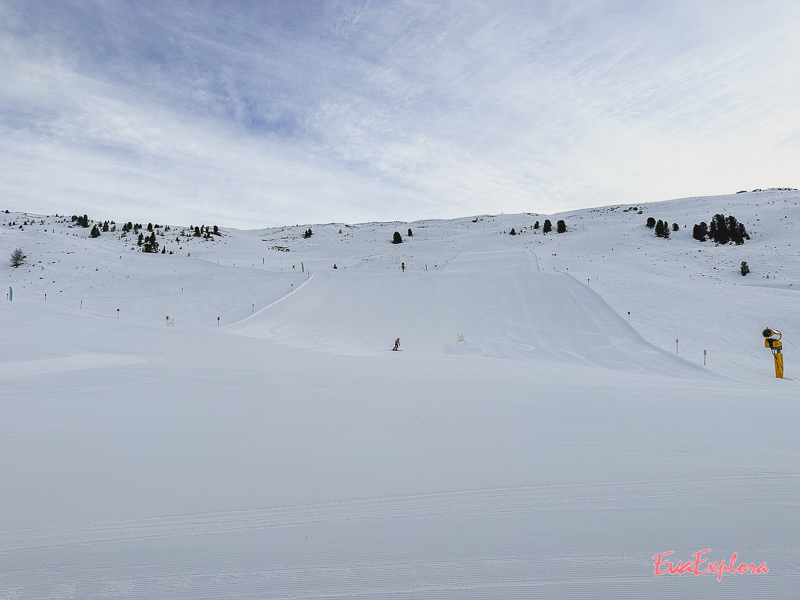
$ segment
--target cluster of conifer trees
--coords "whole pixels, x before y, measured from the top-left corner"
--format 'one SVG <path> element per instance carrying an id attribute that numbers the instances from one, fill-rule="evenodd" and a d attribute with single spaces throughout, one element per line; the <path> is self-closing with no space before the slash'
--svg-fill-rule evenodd
<path id="1" fill-rule="evenodd" d="M 157 253 L 160 246 L 156 239 L 157 230 L 163 228 L 165 232 L 170 230 L 170 226 L 162 226 L 158 224 L 148 223 L 146 229 L 149 235 L 145 235 L 141 230 L 146 228 L 140 223 L 127 222 L 122 225 L 122 237 L 132 231 L 137 238 L 137 245 L 146 253 Z M 203 225 L 198 227 L 190 226 L 189 230 L 196 237 L 204 237 L 209 240 L 212 235 L 222 236 L 218 226 L 210 227 Z M 102 232 L 113 232 L 117 229 L 114 221 L 105 221 L 101 224 L 95 223 L 90 233 L 90 238 L 98 238 Z M 74 224 L 84 227 L 89 227 L 89 220 L 87 215 L 71 217 Z M 161 249 L 161 254 L 166 253 L 166 247 Z M 182 235 L 190 236 L 184 231 Z M 181 241 L 178 236 L 176 242 Z M 306 232 L 310 235 L 310 229 Z"/>
<path id="2" fill-rule="evenodd" d="M 115 222 L 106 220 L 100 225 L 97 223 L 93 224 L 90 234 L 90 238 L 96 238 L 101 236 L 101 229 L 104 232 L 115 231 Z M 71 216 L 71 221 L 75 224 L 81 227 L 88 228 L 90 223 L 88 217 L 85 213 L 83 216 L 75 215 Z"/>
<path id="3" fill-rule="evenodd" d="M 724 244 L 733 243 L 740 245 L 750 238 L 743 223 L 739 222 L 732 214 L 727 217 L 721 214 L 716 214 L 711 220 L 709 224 L 702 222 L 693 226 L 693 238 L 699 241 L 711 240 L 718 244 Z"/>
<path id="4" fill-rule="evenodd" d="M 552 224 L 550 220 L 546 219 L 541 229 L 542 233 L 546 234 L 552 232 Z M 564 220 L 558 220 L 556 228 L 557 233 L 564 233 L 568 230 Z M 540 230 L 540 224 L 538 220 L 534 223 L 533 228 L 535 230 Z M 510 232 L 509 231 L 510 235 L 517 235 L 523 231 L 518 232 L 513 227 Z"/>
<path id="5" fill-rule="evenodd" d="M 87 228 L 89 227 L 89 221 L 88 217 L 85 213 L 83 216 L 75 215 L 71 217 L 72 222 L 82 227 Z"/>
<path id="6" fill-rule="evenodd" d="M 670 225 L 668 221 L 664 220 L 660 220 L 656 221 L 653 217 L 648 217 L 646 224 L 647 227 L 655 230 L 655 236 L 667 239 L 670 237 Z M 671 227 L 671 231 L 678 231 L 680 226 L 676 223 L 673 223 Z"/>
<path id="7" fill-rule="evenodd" d="M 145 236 L 141 233 L 138 234 L 137 244 L 141 247 L 143 252 L 150 253 L 154 253 L 158 252 L 159 245 L 156 239 L 156 235 L 154 231 L 151 235 Z"/>
<path id="8" fill-rule="evenodd" d="M 212 234 L 214 235 L 221 236 L 218 226 L 214 225 L 213 229 L 207 226 L 203 225 L 201 226 L 189 227 L 190 231 L 193 231 L 195 237 L 203 237 L 206 239 L 210 239 Z"/>

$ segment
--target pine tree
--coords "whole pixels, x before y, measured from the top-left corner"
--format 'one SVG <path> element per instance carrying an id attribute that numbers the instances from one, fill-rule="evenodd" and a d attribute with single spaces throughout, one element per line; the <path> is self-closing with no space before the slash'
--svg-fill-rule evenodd
<path id="1" fill-rule="evenodd" d="M 409 228 L 407 232 L 407 236 L 409 237 L 413 237 L 413 234 L 411 228 Z"/>
<path id="2" fill-rule="evenodd" d="M 154 253 L 158 251 L 159 245 L 156 239 L 155 232 L 153 234 L 145 238 L 144 243 L 143 252 L 150 253 Z"/>
<path id="3" fill-rule="evenodd" d="M 542 230 L 544 234 L 548 233 L 552 231 L 552 225 L 550 220 L 549 219 L 544 221 L 543 228 Z"/>
<path id="4" fill-rule="evenodd" d="M 540 227 L 539 221 L 537 219 L 534 224 L 533 229 L 538 230 Z"/>
<path id="5" fill-rule="evenodd" d="M 663 221 L 659 219 L 656 224 L 655 227 L 655 235 L 658 237 L 663 237 L 664 235 L 664 225 Z"/>
<path id="6" fill-rule="evenodd" d="M 96 238 L 101 236 L 100 232 L 96 224 L 95 224 L 92 229 L 90 233 L 90 238 Z"/>
<path id="7" fill-rule="evenodd" d="M 23 252 L 22 248 L 16 248 L 11 254 L 10 263 L 12 267 L 17 268 L 23 264 L 26 257 Z"/>
<path id="8" fill-rule="evenodd" d="M 675 232 L 679 231 L 679 226 L 677 223 L 673 223 L 672 226 L 672 231 Z"/>
<path id="9" fill-rule="evenodd" d="M 725 218 L 722 214 L 716 214 L 712 222 L 715 227 L 715 234 L 713 237 L 714 241 L 719 244 L 727 244 L 730 240 L 730 233 L 726 225 Z"/>
<path id="10" fill-rule="evenodd" d="M 399 244 L 403 242 L 402 238 L 399 232 L 394 232 L 392 242 L 394 244 Z"/>
<path id="11" fill-rule="evenodd" d="M 740 267 L 740 271 L 742 276 L 746 276 L 749 272 L 750 274 L 750 269 L 746 261 L 742 261 Z"/>
<path id="12" fill-rule="evenodd" d="M 558 220 L 557 223 L 557 233 L 565 233 L 567 230 L 566 225 L 564 220 Z"/>
<path id="13" fill-rule="evenodd" d="M 736 245 L 740 245 L 744 243 L 744 240 L 740 233 L 739 223 L 737 221 L 735 228 L 729 228 L 730 237 L 730 241 L 736 244 Z"/>
<path id="14" fill-rule="evenodd" d="M 738 244 L 737 240 L 738 232 L 738 221 L 734 216 L 730 215 L 725 218 L 726 230 L 728 234 L 728 240 Z"/>
<path id="15" fill-rule="evenodd" d="M 693 238 L 699 241 L 703 242 L 707 240 L 708 234 L 708 225 L 703 220 L 702 222 L 693 226 Z"/>
<path id="16" fill-rule="evenodd" d="M 646 222 L 646 226 L 651 229 L 655 227 L 656 225 L 656 220 L 652 217 L 648 217 Z"/>
<path id="17" fill-rule="evenodd" d="M 517 233 L 514 228 L 511 228 L 509 234 L 514 236 L 518 234 Z"/>

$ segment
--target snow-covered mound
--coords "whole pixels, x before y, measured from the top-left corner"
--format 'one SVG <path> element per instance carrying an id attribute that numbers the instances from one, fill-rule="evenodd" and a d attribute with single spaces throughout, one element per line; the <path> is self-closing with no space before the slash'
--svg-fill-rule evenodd
<path id="1" fill-rule="evenodd" d="M 373 274 L 338 272 L 316 273 L 303 287 L 253 316 L 225 329 L 229 332 L 344 354 L 367 355 L 388 350 L 398 335 L 404 350 L 419 354 L 477 354 L 497 358 L 566 363 L 625 370 L 686 374 L 695 370 L 689 364 L 649 345 L 595 293 L 564 273 L 541 273 L 533 253 L 524 249 L 460 254 L 441 272 L 400 272 Z"/>

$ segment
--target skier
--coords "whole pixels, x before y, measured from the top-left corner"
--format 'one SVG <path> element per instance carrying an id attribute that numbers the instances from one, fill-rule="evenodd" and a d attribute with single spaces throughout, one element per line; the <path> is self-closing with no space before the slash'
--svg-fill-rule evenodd
<path id="1" fill-rule="evenodd" d="M 394 351 L 398 351 L 399 350 L 400 340 L 398 337 L 395 342 L 394 346 L 392 350 Z"/>
<path id="2" fill-rule="evenodd" d="M 403 261 L 401 264 L 402 273 L 403 272 L 405 271 L 405 265 Z"/>

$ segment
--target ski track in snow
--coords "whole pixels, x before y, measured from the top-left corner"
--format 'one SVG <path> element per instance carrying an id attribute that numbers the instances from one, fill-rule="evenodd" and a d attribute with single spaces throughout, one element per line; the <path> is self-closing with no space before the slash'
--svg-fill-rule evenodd
<path id="1" fill-rule="evenodd" d="M 613 588 L 624 597 L 626 582 L 634 588 L 647 578 L 641 574 L 643 561 L 618 552 L 577 557 L 532 546 L 525 558 L 507 556 L 501 548 L 459 548 L 463 552 L 473 550 L 468 559 L 443 561 L 434 549 L 425 550 L 421 539 L 399 550 L 386 548 L 367 559 L 354 540 L 368 539 L 388 521 L 389 529 L 414 531 L 438 519 L 468 528 L 470 523 L 499 523 L 500 530 L 523 519 L 542 526 L 544 540 L 551 533 L 542 522 L 547 520 L 604 518 L 622 511 L 647 509 L 657 515 L 679 497 L 694 498 L 696 510 L 722 511 L 732 518 L 737 513 L 735 500 L 719 505 L 718 493 L 733 499 L 755 485 L 775 501 L 792 502 L 800 488 L 797 476 L 763 475 L 751 477 L 640 481 L 467 490 L 382 498 L 367 498 L 318 504 L 183 515 L 136 521 L 4 532 L 0 548 L 8 586 L 20 588 L 27 579 L 27 555 L 56 558 L 66 552 L 77 552 L 91 565 L 73 589 L 82 597 L 95 597 L 99 590 L 123 589 L 126 595 L 168 594 L 176 598 L 212 598 L 224 593 L 246 598 L 269 590 L 267 597 L 321 598 L 334 596 L 377 597 L 407 594 L 422 598 L 451 597 L 468 592 L 543 597 L 557 589 L 595 591 Z M 253 566 L 231 565 L 225 555 L 217 555 L 213 550 L 251 546 L 253 535 L 263 535 L 267 545 L 273 530 L 285 530 L 276 540 L 292 535 L 323 537 L 333 529 L 340 546 L 334 556 L 307 547 L 301 566 Z M 201 551 L 184 563 L 178 550 L 188 543 Z M 111 557 L 135 564 L 133 569 L 114 563 Z M 753 552 L 747 545 L 738 547 L 743 557 Z M 703 586 L 691 581 L 689 589 L 702 592 Z M 120 569 L 131 570 L 123 580 L 117 579 Z"/>
<path id="2" fill-rule="evenodd" d="M 67 371 L 95 369 L 118 366 L 139 364 L 147 361 L 144 357 L 119 354 L 114 355 L 93 353 L 80 353 L 74 355 L 31 361 L 21 361 L 0 363 L 0 380 L 56 374 Z"/>

